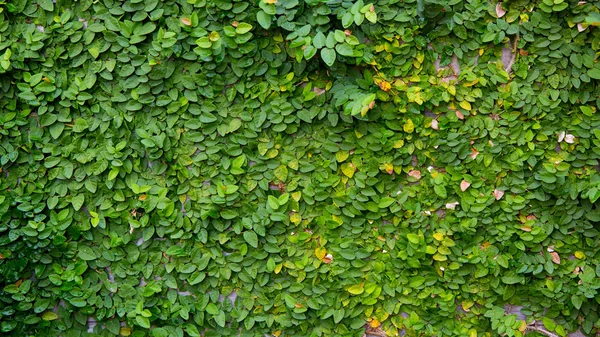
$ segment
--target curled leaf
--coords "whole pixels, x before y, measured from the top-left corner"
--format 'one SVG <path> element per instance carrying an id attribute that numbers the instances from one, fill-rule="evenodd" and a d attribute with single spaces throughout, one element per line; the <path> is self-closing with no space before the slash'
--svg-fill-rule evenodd
<path id="1" fill-rule="evenodd" d="M 506 13 L 506 9 L 505 11 L 502 7 L 502 2 L 499 2 L 496 6 L 496 13 L 498 18 L 499 18 L 503 17 Z"/>
<path id="2" fill-rule="evenodd" d="M 472 148 L 472 152 L 470 156 L 472 159 L 476 159 L 479 153 L 476 149 Z"/>
<path id="3" fill-rule="evenodd" d="M 569 144 L 573 144 L 575 139 L 575 137 L 571 134 L 566 134 L 564 138 L 564 141 Z"/>
<path id="4" fill-rule="evenodd" d="M 446 208 L 449 209 L 455 209 L 458 204 L 459 206 L 459 202 L 457 200 L 456 202 L 448 203 L 446 204 Z"/>
<path id="5" fill-rule="evenodd" d="M 504 191 L 496 189 L 495 189 L 493 193 L 494 196 L 496 200 L 500 200 L 503 196 L 504 195 Z"/>

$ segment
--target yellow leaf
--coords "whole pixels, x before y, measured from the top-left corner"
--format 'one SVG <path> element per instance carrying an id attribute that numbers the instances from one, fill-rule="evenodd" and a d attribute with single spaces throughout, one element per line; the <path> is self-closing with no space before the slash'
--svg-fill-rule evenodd
<path id="1" fill-rule="evenodd" d="M 455 86 L 452 85 L 447 88 L 449 93 L 454 96 L 455 94 L 456 96 L 456 90 Z"/>
<path id="2" fill-rule="evenodd" d="M 59 318 L 57 314 L 52 311 L 47 311 L 42 315 L 42 319 L 46 321 L 48 321 L 55 320 Z"/>
<path id="3" fill-rule="evenodd" d="M 393 174 L 394 170 L 394 166 L 391 164 L 388 163 L 384 164 L 384 170 L 389 174 Z"/>
<path id="4" fill-rule="evenodd" d="M 294 212 L 291 216 L 290 214 L 290 221 L 293 223 L 297 225 L 301 223 L 302 219 L 302 218 L 299 214 Z"/>
<path id="5" fill-rule="evenodd" d="M 464 109 L 470 111 L 471 109 L 471 104 L 467 101 L 461 101 L 459 105 Z"/>
<path id="6" fill-rule="evenodd" d="M 274 270 L 275 274 L 279 274 L 283 266 L 283 264 L 279 263 L 281 264 L 276 265 L 275 269 Z"/>
<path id="7" fill-rule="evenodd" d="M 335 155 L 336 159 L 338 162 L 342 162 L 346 160 L 349 156 L 349 152 L 347 151 L 337 151 Z"/>
<path id="8" fill-rule="evenodd" d="M 120 327 L 120 335 L 125 336 L 130 336 L 131 334 L 131 328 L 126 327 L 122 327 L 121 329 Z"/>
<path id="9" fill-rule="evenodd" d="M 582 259 L 586 256 L 585 255 L 584 253 L 580 251 L 576 251 L 574 254 L 577 259 Z"/>
<path id="10" fill-rule="evenodd" d="M 462 302 L 462 306 L 463 310 L 467 312 L 471 310 L 470 309 L 474 304 L 474 302 L 469 300 L 464 300 L 466 301 Z"/>
<path id="11" fill-rule="evenodd" d="M 324 260 L 323 259 L 326 255 L 326 249 L 321 247 L 319 247 L 315 249 L 315 253 L 316 257 L 320 260 Z"/>
<path id="12" fill-rule="evenodd" d="M 433 259 L 437 261 L 446 261 L 447 259 L 447 257 L 441 254 L 437 253 L 434 256 L 433 254 Z"/>
<path id="13" fill-rule="evenodd" d="M 438 241 L 442 241 L 444 237 L 444 234 L 440 233 L 437 233 L 433 234 L 433 237 Z"/>
<path id="14" fill-rule="evenodd" d="M 402 139 L 398 140 L 394 143 L 394 148 L 399 149 L 397 148 L 402 148 L 404 144 L 404 140 Z"/>
<path id="15" fill-rule="evenodd" d="M 372 328 L 376 328 L 380 326 L 381 324 L 380 320 L 374 319 L 369 323 L 371 327 Z"/>
<path id="16" fill-rule="evenodd" d="M 300 191 L 296 191 L 291 194 L 292 199 L 293 199 L 298 202 L 300 200 L 302 193 Z"/>
<path id="17" fill-rule="evenodd" d="M 386 92 L 390 90 L 391 88 L 391 84 L 389 82 L 382 80 L 382 81 L 378 83 L 380 89 Z"/>
<path id="18" fill-rule="evenodd" d="M 526 330 L 527 326 L 527 325 L 526 321 L 522 320 L 518 329 L 519 331 L 524 332 Z"/>
<path id="19" fill-rule="evenodd" d="M 403 127 L 404 131 L 408 133 L 412 133 L 414 130 L 414 124 L 412 120 L 410 119 L 408 119 L 408 120 L 404 125 Z"/>
<path id="20" fill-rule="evenodd" d="M 360 285 L 354 285 L 347 288 L 347 291 L 352 294 L 355 295 L 359 295 L 363 293 L 364 291 L 364 285 L 362 284 L 358 284 Z"/>
<path id="21" fill-rule="evenodd" d="M 355 168 L 353 164 L 351 163 L 346 163 L 341 166 L 341 169 L 344 174 L 345 175 L 350 178 L 352 178 L 355 172 Z"/>

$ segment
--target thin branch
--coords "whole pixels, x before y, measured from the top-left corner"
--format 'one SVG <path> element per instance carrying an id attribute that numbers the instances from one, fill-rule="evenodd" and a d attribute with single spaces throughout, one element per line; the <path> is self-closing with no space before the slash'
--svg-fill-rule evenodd
<path id="1" fill-rule="evenodd" d="M 559 335 L 549 331 L 543 327 L 534 325 L 529 325 L 526 327 L 526 331 L 533 332 L 538 332 L 546 336 L 551 337 L 560 337 Z"/>
<path id="2" fill-rule="evenodd" d="M 506 72 L 510 74 L 512 70 L 512 66 L 514 65 L 516 59 L 517 53 L 517 48 L 519 37 L 520 36 L 516 36 L 515 38 L 513 47 L 512 52 L 512 57 L 510 61 L 505 70 Z"/>

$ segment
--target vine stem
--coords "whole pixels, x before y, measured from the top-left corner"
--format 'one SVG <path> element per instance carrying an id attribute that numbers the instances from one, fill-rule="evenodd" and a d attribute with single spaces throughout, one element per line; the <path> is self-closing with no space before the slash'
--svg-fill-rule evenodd
<path id="1" fill-rule="evenodd" d="M 512 50 L 512 56 L 510 61 L 505 70 L 506 71 L 510 74 L 512 71 L 512 67 L 514 64 L 516 59 L 517 53 L 517 47 L 519 39 L 519 36 L 517 35 L 514 40 L 514 42 Z"/>
<path id="2" fill-rule="evenodd" d="M 535 325 L 529 325 L 526 327 L 526 331 L 535 332 L 537 332 L 549 337 L 560 337 L 559 335 L 549 331 L 543 327 Z"/>

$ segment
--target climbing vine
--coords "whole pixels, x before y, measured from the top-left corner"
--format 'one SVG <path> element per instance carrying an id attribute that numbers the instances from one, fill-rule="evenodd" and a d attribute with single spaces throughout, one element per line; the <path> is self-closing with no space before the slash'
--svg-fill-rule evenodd
<path id="1" fill-rule="evenodd" d="M 598 115 L 600 68 L 600 2 L 567 0 L 468 0 L 268 0 L 246 1 L 212 0 L 17 0 L 0 2 L 0 326 L 2 336 L 363 336 L 522 336 L 527 333 L 561 337 L 578 330 L 590 336 L 599 333 L 600 244 L 600 119 Z"/>

